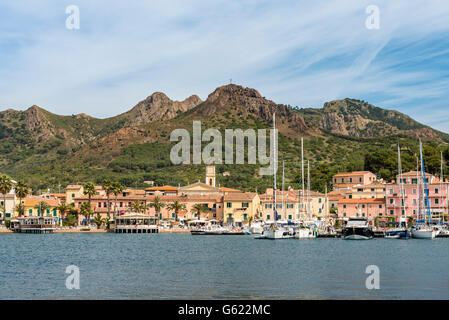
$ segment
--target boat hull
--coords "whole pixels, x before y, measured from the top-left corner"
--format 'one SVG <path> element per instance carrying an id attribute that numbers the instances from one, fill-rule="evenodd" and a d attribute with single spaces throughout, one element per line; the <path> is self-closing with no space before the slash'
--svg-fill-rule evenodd
<path id="1" fill-rule="evenodd" d="M 269 230 L 264 232 L 264 238 L 267 239 L 275 240 L 278 239 L 287 239 L 291 238 L 291 236 L 287 230 L 282 230 L 277 229 L 273 230 Z"/>
<path id="2" fill-rule="evenodd" d="M 399 230 L 387 230 L 385 233 L 385 238 L 398 239 L 408 239 L 410 236 L 410 232 L 406 229 L 401 229 Z"/>
<path id="3" fill-rule="evenodd" d="M 366 227 L 361 227 L 353 228 L 355 227 L 344 228 L 342 235 L 344 240 L 368 240 L 373 238 L 374 234 L 372 230 L 370 228 Z"/>
<path id="4" fill-rule="evenodd" d="M 412 237 L 416 239 L 434 239 L 436 235 L 434 230 L 415 230 L 413 231 L 412 232 Z"/>

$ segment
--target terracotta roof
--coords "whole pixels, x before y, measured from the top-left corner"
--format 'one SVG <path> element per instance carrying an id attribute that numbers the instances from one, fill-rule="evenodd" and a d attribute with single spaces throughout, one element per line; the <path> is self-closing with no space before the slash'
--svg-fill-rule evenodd
<path id="1" fill-rule="evenodd" d="M 224 192 L 241 192 L 240 190 L 231 188 L 224 187 L 220 187 L 220 190 Z"/>
<path id="2" fill-rule="evenodd" d="M 157 187 L 151 187 L 144 189 L 147 191 L 177 191 L 178 189 L 178 187 L 171 186 L 169 185 L 165 185 L 167 186 Z"/>
<path id="3" fill-rule="evenodd" d="M 366 199 L 342 199 L 338 202 L 344 204 L 359 204 L 374 203 L 381 204 L 386 203 L 386 200 L 382 198 L 368 198 Z"/>
<path id="4" fill-rule="evenodd" d="M 359 171 L 357 172 L 345 172 L 336 174 L 332 177 L 349 176 L 357 176 L 367 174 L 372 172 L 368 171 Z"/>
<path id="5" fill-rule="evenodd" d="M 68 189 L 80 189 L 83 187 L 80 185 L 69 185 L 65 188 Z"/>
<path id="6" fill-rule="evenodd" d="M 40 198 L 42 199 L 24 199 L 24 206 L 29 207 L 33 207 L 37 205 L 42 201 L 45 202 L 51 206 L 54 207 L 59 205 L 59 201 L 54 199 L 46 199 Z"/>
<path id="7" fill-rule="evenodd" d="M 232 192 L 234 193 L 225 194 L 224 197 L 224 201 L 249 201 L 253 200 L 257 193 L 247 192 Z"/>

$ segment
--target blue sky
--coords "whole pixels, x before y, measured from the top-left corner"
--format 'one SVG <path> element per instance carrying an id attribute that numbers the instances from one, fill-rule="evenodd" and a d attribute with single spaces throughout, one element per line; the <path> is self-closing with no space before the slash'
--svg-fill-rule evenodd
<path id="1" fill-rule="evenodd" d="M 234 83 L 255 88 L 264 96 L 277 102 L 302 107 L 321 107 L 326 101 L 348 97 L 364 100 L 383 108 L 399 110 L 428 125 L 449 133 L 449 1 L 366 1 L 362 0 L 270 1 L 241 0 L 125 1 L 116 2 L 101 0 L 78 1 L 44 0 L 26 1 L 2 0 L 0 7 L 0 110 L 11 108 L 23 110 L 34 104 L 58 114 L 86 113 L 98 117 L 108 117 L 124 112 L 155 91 L 165 92 L 171 99 L 182 100 L 194 93 L 204 99 L 217 87 L 228 83 L 232 77 Z M 380 30 L 370 30 L 365 27 L 366 6 L 376 4 L 380 11 Z M 67 5 L 77 5 L 80 10 L 80 30 L 68 30 L 65 26 Z"/>

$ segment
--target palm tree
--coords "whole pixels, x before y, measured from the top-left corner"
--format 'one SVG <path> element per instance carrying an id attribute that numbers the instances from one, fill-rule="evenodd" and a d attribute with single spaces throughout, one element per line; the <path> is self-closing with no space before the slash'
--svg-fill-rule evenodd
<path id="1" fill-rule="evenodd" d="M 102 184 L 102 187 L 106 194 L 107 198 L 107 205 L 108 211 L 107 216 L 109 219 L 110 215 L 110 195 L 113 191 L 113 186 L 112 182 L 108 179 L 105 179 Z"/>
<path id="2" fill-rule="evenodd" d="M 83 202 L 81 205 L 80 210 L 80 214 L 84 216 L 86 220 L 86 226 L 88 226 L 90 222 L 90 216 L 92 212 L 92 210 L 89 202 Z"/>
<path id="3" fill-rule="evenodd" d="M 115 205 L 113 219 L 114 217 L 114 222 L 116 221 L 117 207 L 117 200 L 118 194 L 122 193 L 124 188 L 119 182 L 113 182 L 112 185 L 112 193 L 114 194 L 115 198 Z"/>
<path id="4" fill-rule="evenodd" d="M 249 228 L 250 228 L 254 218 L 253 216 L 250 216 L 248 220 L 248 224 Z"/>
<path id="5" fill-rule="evenodd" d="M 38 215 L 40 214 L 41 217 L 44 217 L 44 212 L 49 209 L 50 209 L 50 205 L 46 202 L 44 201 L 40 201 L 39 203 L 34 206 L 34 208 L 38 210 Z"/>
<path id="6" fill-rule="evenodd" d="M 20 180 L 16 185 L 15 189 L 15 193 L 16 195 L 19 199 L 20 211 L 18 209 L 19 217 L 23 215 L 24 215 L 24 209 L 22 203 L 22 199 L 26 197 L 28 195 L 29 189 L 27 184 L 22 180 Z"/>
<path id="7" fill-rule="evenodd" d="M 159 219 L 161 209 L 165 207 L 165 203 L 161 201 L 160 197 L 158 196 L 156 196 L 153 201 L 153 202 L 149 204 L 150 209 L 152 206 L 155 209 L 156 215 Z"/>
<path id="8" fill-rule="evenodd" d="M 199 221 L 201 217 L 201 213 L 210 211 L 206 208 L 208 207 L 203 204 L 198 203 L 193 205 L 192 210 L 193 213 L 197 214 L 197 218 Z"/>
<path id="9" fill-rule="evenodd" d="M 97 229 L 100 229 L 101 225 L 105 222 L 104 220 L 99 213 L 95 216 L 94 221 L 94 222 L 97 226 Z"/>
<path id="10" fill-rule="evenodd" d="M 178 214 L 180 210 L 185 211 L 186 209 L 186 205 L 181 203 L 177 200 L 175 200 L 175 201 L 168 205 L 167 209 L 169 210 L 173 210 L 175 213 L 175 218 L 177 222 L 178 220 Z"/>
<path id="11" fill-rule="evenodd" d="M 60 203 L 56 208 L 60 213 L 61 217 L 60 225 L 62 226 L 62 222 L 64 218 L 64 214 L 74 207 L 73 203 L 69 204 L 62 202 L 64 203 Z"/>
<path id="12" fill-rule="evenodd" d="M 74 214 L 69 213 L 67 216 L 65 223 L 65 224 L 69 226 L 73 226 L 76 225 L 76 224 L 78 220 L 76 217 L 76 215 Z"/>
<path id="13" fill-rule="evenodd" d="M 91 182 L 87 182 L 83 187 L 84 191 L 83 190 L 84 195 L 88 195 L 88 202 L 90 206 L 91 204 L 91 197 L 95 195 L 96 195 L 95 185 Z"/>
<path id="14" fill-rule="evenodd" d="M 145 206 L 142 202 L 138 201 L 136 201 L 132 203 L 130 209 L 134 211 L 135 212 L 141 213 L 141 212 L 145 210 L 146 207 Z"/>
<path id="15" fill-rule="evenodd" d="M 2 207 L 3 214 L 2 216 L 3 220 L 3 224 L 6 220 L 6 195 L 11 191 L 13 187 L 13 183 L 10 177 L 6 175 L 2 175 L 1 177 L 0 175 L 0 191 L 3 195 L 3 209 Z"/>
<path id="16" fill-rule="evenodd" d="M 23 215 L 24 215 L 24 206 L 20 201 L 18 205 L 17 205 L 15 209 L 16 209 L 16 213 L 17 212 L 19 217 Z"/>

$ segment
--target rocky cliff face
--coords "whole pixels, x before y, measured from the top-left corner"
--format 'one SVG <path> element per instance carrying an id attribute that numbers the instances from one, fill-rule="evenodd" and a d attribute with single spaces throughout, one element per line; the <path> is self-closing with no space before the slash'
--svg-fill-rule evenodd
<path id="1" fill-rule="evenodd" d="M 168 120 L 173 118 L 180 114 L 185 112 L 199 105 L 202 101 L 197 95 L 193 95 L 183 101 L 173 101 L 167 97 L 164 93 L 156 92 L 140 102 L 123 116 L 127 118 L 127 124 L 130 126 L 136 126 L 159 120 Z"/>
<path id="2" fill-rule="evenodd" d="M 288 128 L 293 132 L 300 134 L 308 134 L 315 129 L 307 126 L 303 118 L 293 109 L 285 105 L 277 104 L 272 101 L 265 98 L 256 89 L 246 88 L 235 84 L 231 84 L 218 88 L 208 96 L 207 100 L 196 108 L 194 113 L 200 116 L 207 117 L 218 114 L 227 114 L 241 118 L 246 118 L 250 116 L 257 118 L 270 125 L 273 118 L 273 113 L 276 113 L 277 125 L 280 129 L 283 127 Z"/>

